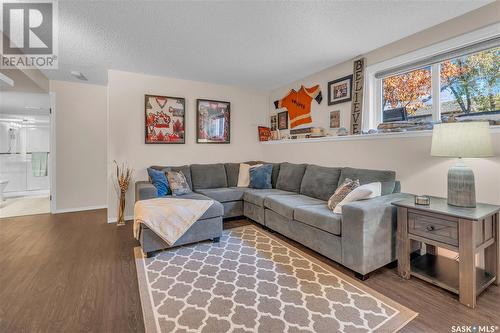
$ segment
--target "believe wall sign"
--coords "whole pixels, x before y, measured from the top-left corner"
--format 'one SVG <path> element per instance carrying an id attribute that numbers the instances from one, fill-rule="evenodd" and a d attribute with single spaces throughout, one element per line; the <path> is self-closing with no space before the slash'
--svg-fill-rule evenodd
<path id="1" fill-rule="evenodd" d="M 364 78 L 365 58 L 362 58 L 354 61 L 353 72 L 353 84 L 351 112 L 351 126 L 350 130 L 351 134 L 361 134 L 362 118 L 362 108 L 363 94 Z"/>

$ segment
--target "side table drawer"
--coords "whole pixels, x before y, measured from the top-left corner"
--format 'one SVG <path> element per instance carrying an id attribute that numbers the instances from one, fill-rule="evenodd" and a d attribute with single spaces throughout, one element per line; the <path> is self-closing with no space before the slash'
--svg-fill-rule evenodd
<path id="1" fill-rule="evenodd" d="M 441 242 L 455 246 L 458 246 L 458 221 L 450 219 L 450 220 L 439 217 L 434 217 L 430 215 L 424 215 L 411 212 L 408 212 L 408 232 L 415 235 Z"/>

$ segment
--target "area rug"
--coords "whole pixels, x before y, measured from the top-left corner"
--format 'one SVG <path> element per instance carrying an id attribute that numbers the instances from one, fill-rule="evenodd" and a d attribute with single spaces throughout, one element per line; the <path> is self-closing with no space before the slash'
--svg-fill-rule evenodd
<path id="1" fill-rule="evenodd" d="M 417 314 L 409 309 L 366 287 L 361 282 L 349 277 L 255 226 L 245 226 L 224 231 L 219 243 L 204 242 L 160 252 L 150 258 L 144 258 L 140 247 L 135 248 L 136 264 L 146 332 L 191 332 L 214 333 L 235 332 L 239 333 L 252 332 L 273 333 L 288 332 L 292 333 L 313 332 L 395 332 L 412 320 Z"/>

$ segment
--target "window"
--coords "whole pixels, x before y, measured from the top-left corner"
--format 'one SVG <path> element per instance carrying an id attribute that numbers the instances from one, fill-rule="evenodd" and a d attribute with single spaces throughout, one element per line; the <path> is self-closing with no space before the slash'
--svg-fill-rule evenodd
<path id="1" fill-rule="evenodd" d="M 489 50 L 451 59 L 440 63 L 440 79 L 441 83 L 440 92 L 440 102 L 441 118 L 444 119 L 450 116 L 466 116 L 470 117 L 488 114 L 500 113 L 500 48 L 497 47 Z"/>
<path id="2" fill-rule="evenodd" d="M 365 69 L 365 82 L 363 116 L 363 130 L 381 129 L 385 132 L 392 131 L 426 129 L 432 128 L 431 121 L 448 120 L 451 116 L 459 120 L 472 119 L 481 119 L 500 122 L 500 23 L 498 23 L 402 55 L 392 59 L 370 65 Z"/>
<path id="3" fill-rule="evenodd" d="M 405 120 L 413 118 L 419 118 L 432 119 L 431 75 L 431 66 L 426 67 L 384 78 L 382 81 L 382 100 L 383 122 L 388 122 Z"/>

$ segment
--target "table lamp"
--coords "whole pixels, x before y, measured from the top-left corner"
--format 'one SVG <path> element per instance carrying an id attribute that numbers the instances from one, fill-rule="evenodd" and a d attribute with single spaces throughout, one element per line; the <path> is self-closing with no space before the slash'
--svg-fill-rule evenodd
<path id="1" fill-rule="evenodd" d="M 448 174 L 448 196 L 447 200 L 449 205 L 464 207 L 476 207 L 475 190 L 475 184 L 473 171 L 463 163 L 462 158 L 480 158 L 493 156 L 493 151 L 489 126 L 489 122 L 474 122 L 445 123 L 437 124 L 433 128 L 431 155 L 441 157 L 458 157 L 458 163 L 449 169 Z"/>

